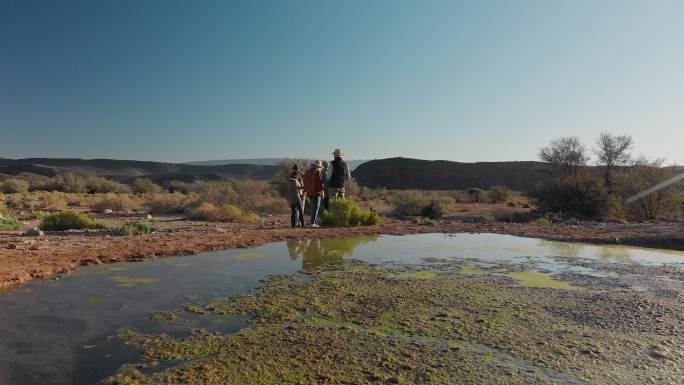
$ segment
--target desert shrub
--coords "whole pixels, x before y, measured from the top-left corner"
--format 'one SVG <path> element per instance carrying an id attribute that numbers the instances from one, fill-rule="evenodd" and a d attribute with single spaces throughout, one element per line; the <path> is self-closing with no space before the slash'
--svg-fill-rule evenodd
<path id="1" fill-rule="evenodd" d="M 356 226 L 360 225 L 369 226 L 380 224 L 381 218 L 377 213 L 361 209 L 355 202 L 350 199 L 331 199 L 330 202 L 329 209 L 325 211 L 321 214 L 321 224 L 325 226 Z"/>
<path id="2" fill-rule="evenodd" d="M 137 221 L 129 222 L 120 227 L 113 230 L 112 234 L 118 236 L 128 236 L 135 235 L 148 234 L 153 232 L 157 230 L 158 226 L 156 221 L 150 220 L 139 220 Z"/>
<path id="3" fill-rule="evenodd" d="M 189 194 L 194 191 L 193 190 L 193 184 L 178 180 L 172 180 L 168 182 L 167 187 L 168 191 L 172 193 L 176 193 Z"/>
<path id="4" fill-rule="evenodd" d="M 228 204 L 232 204 L 237 201 L 238 195 L 230 182 L 222 181 L 201 181 L 193 183 L 195 191 L 198 193 L 198 200 L 201 202 L 211 203 L 215 206 L 222 206 Z"/>
<path id="5" fill-rule="evenodd" d="M 150 213 L 161 214 L 184 213 L 193 201 L 190 197 L 181 193 L 170 193 L 168 194 L 158 194 L 150 197 L 150 199 L 145 203 L 145 207 Z"/>
<path id="6" fill-rule="evenodd" d="M 25 180 L 21 179 L 13 178 L 9 178 L 0 184 L 0 192 L 7 194 L 18 193 L 24 193 L 28 191 L 30 186 L 29 182 Z"/>
<path id="7" fill-rule="evenodd" d="M 156 194 L 162 191 L 160 186 L 151 180 L 147 178 L 136 178 L 131 185 L 131 189 L 133 193 L 138 194 Z"/>
<path id="8" fill-rule="evenodd" d="M 257 223 L 259 220 L 259 216 L 254 213 L 250 212 L 244 212 L 239 220 L 244 223 Z"/>
<path id="9" fill-rule="evenodd" d="M 468 195 L 470 202 L 475 203 L 479 203 L 483 201 L 485 196 L 485 194 L 483 190 L 479 188 L 470 188 L 464 191 Z"/>
<path id="10" fill-rule="evenodd" d="M 444 212 L 443 205 L 440 200 L 433 199 L 424 207 L 422 211 L 421 216 L 434 220 L 442 218 Z"/>
<path id="11" fill-rule="evenodd" d="M 74 229 L 104 229 L 109 228 L 107 224 L 103 222 L 95 220 L 91 217 L 85 214 L 72 211 L 63 211 L 50 214 L 44 217 L 40 226 L 41 229 L 47 231 L 62 231 Z"/>
<path id="12" fill-rule="evenodd" d="M 86 186 L 87 184 L 85 176 L 72 172 L 62 172 L 53 177 L 47 189 L 51 191 L 58 191 L 68 193 L 81 193 L 86 192 Z"/>
<path id="13" fill-rule="evenodd" d="M 243 212 L 239 208 L 233 205 L 226 205 L 218 207 L 209 202 L 205 202 L 193 209 L 188 213 L 188 217 L 192 219 L 215 222 L 230 222 L 242 220 Z"/>
<path id="14" fill-rule="evenodd" d="M 401 217 L 412 216 L 422 216 L 425 208 L 428 204 L 428 202 L 424 194 L 416 191 L 400 191 L 392 199 L 395 210 L 395 214 Z"/>
<path id="15" fill-rule="evenodd" d="M 605 215 L 608 207 L 610 198 L 601 180 L 594 175 L 588 172 L 578 172 L 574 174 L 568 174 L 549 178 L 538 185 L 532 196 L 535 200 L 539 210 L 553 212 L 562 212 L 585 217 L 599 217 Z"/>
<path id="16" fill-rule="evenodd" d="M 498 185 L 490 188 L 491 189 L 487 192 L 489 199 L 492 203 L 498 203 L 507 201 L 511 195 L 511 191 L 509 187 L 505 186 Z"/>
<path id="17" fill-rule="evenodd" d="M 232 182 L 232 187 L 236 195 L 236 200 L 230 203 L 238 206 L 243 210 L 252 212 L 255 211 L 268 196 L 266 191 L 269 187 L 269 182 L 253 180 L 240 180 Z"/>
<path id="18" fill-rule="evenodd" d="M 352 178 L 345 183 L 345 195 L 348 197 L 358 197 L 360 193 L 360 188 L 358 182 L 354 179 Z"/>
<path id="19" fill-rule="evenodd" d="M 85 177 L 86 185 L 86 189 L 88 193 L 124 193 L 130 191 L 130 187 L 124 184 L 101 177 L 92 175 Z"/>
<path id="20" fill-rule="evenodd" d="M 23 223 L 16 218 L 18 217 L 8 214 L 4 214 L 0 213 L 0 231 L 7 231 L 18 230 L 23 227 Z"/>
<path id="21" fill-rule="evenodd" d="M 139 204 L 127 194 L 108 193 L 100 198 L 89 207 L 97 212 L 103 212 L 107 210 L 111 210 L 117 212 L 128 212 L 134 210 L 139 209 Z"/>
<path id="22" fill-rule="evenodd" d="M 33 200 L 31 196 L 27 193 L 20 194 L 14 194 L 8 195 L 5 201 L 5 204 L 8 208 L 16 210 L 30 210 L 33 206 Z"/>
<path id="23" fill-rule="evenodd" d="M 67 195 L 61 192 L 55 191 L 51 192 L 45 192 L 41 194 L 40 199 L 39 197 L 40 202 L 39 206 L 44 210 L 51 211 L 58 211 L 63 210 L 67 207 L 67 203 L 68 199 Z"/>

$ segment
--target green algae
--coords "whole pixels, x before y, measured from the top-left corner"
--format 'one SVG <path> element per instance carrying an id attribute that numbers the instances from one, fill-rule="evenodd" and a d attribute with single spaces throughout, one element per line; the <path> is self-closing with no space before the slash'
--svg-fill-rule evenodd
<path id="1" fill-rule="evenodd" d="M 549 288 L 569 290 L 577 289 L 578 288 L 564 281 L 554 278 L 548 274 L 532 271 L 521 271 L 508 273 L 506 275 L 517 280 L 523 287 L 544 288 Z"/>
<path id="2" fill-rule="evenodd" d="M 427 270 L 420 270 L 418 271 L 412 271 L 400 272 L 395 275 L 395 276 L 399 278 L 410 279 L 432 279 L 436 276 L 436 272 Z"/>
<path id="3" fill-rule="evenodd" d="M 118 272 L 127 270 L 128 269 L 124 266 L 110 266 L 112 267 L 108 267 L 106 270 L 110 272 Z"/>
<path id="4" fill-rule="evenodd" d="M 106 299 L 106 297 L 97 295 L 94 295 L 89 298 L 89 303 L 92 304 L 99 304 L 103 303 Z"/>
<path id="5" fill-rule="evenodd" d="M 261 258 L 265 256 L 266 254 L 262 252 L 246 252 L 248 253 L 243 253 L 238 255 L 233 258 L 236 260 L 248 260 L 252 259 Z"/>
<path id="6" fill-rule="evenodd" d="M 417 384 L 525 384 L 643 383 L 658 377 L 661 383 L 677 382 L 681 357 L 658 361 L 648 354 L 654 345 L 670 341 L 677 347 L 684 342 L 684 337 L 672 331 L 680 322 L 681 303 L 654 298 L 648 299 L 649 309 L 670 309 L 659 328 L 648 328 L 649 316 L 639 317 L 640 309 L 628 305 L 646 301 L 646 293 L 633 293 L 633 299 L 620 292 L 607 294 L 590 290 L 537 290 L 537 286 L 512 285 L 494 275 L 481 277 L 441 274 L 440 270 L 430 269 L 430 280 L 415 274 L 403 275 L 405 270 L 376 268 L 360 263 L 340 263 L 309 270 L 308 280 L 296 275 L 272 276 L 251 295 L 239 295 L 186 306 L 184 311 L 213 313 L 218 316 L 249 315 L 253 326 L 225 336 L 195 330 L 188 337 L 175 339 L 165 335 L 122 334 L 125 339 L 141 346 L 148 362 L 166 361 L 165 369 L 152 373 L 140 371 L 144 364 L 124 367 L 108 380 L 108 384 L 349 384 L 394 383 Z M 532 282 L 546 282 L 538 276 Z"/>
<path id="7" fill-rule="evenodd" d="M 469 265 L 464 265 L 459 269 L 459 273 L 469 275 L 480 275 L 486 273 L 486 270 L 483 269 L 477 266 Z"/>
<path id="8" fill-rule="evenodd" d="M 134 287 L 140 285 L 152 284 L 160 281 L 156 278 L 136 278 L 123 275 L 113 276 L 108 278 L 114 280 L 119 287 Z"/>

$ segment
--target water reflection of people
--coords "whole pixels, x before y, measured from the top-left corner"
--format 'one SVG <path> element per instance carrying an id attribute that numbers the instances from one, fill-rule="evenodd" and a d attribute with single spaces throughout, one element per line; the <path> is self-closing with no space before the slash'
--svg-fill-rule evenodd
<path id="1" fill-rule="evenodd" d="M 340 261 L 346 256 L 352 255 L 355 248 L 360 245 L 377 240 L 378 236 L 372 235 L 368 236 L 348 238 L 330 239 L 296 240 L 289 240 L 286 242 L 290 258 L 295 260 L 302 256 L 302 268 L 305 270 L 314 268 L 328 262 Z"/>

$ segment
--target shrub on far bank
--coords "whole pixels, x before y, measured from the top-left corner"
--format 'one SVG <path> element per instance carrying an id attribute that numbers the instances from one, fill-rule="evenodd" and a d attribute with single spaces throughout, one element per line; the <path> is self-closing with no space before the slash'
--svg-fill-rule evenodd
<path id="1" fill-rule="evenodd" d="M 0 231 L 7 231 L 18 230 L 23 227 L 23 223 L 16 218 L 18 217 L 8 214 L 4 214 L 0 213 Z"/>
<path id="2" fill-rule="evenodd" d="M 506 186 L 499 185 L 495 186 L 492 186 L 487 193 L 489 200 L 493 203 L 499 203 L 507 201 L 511 195 L 511 189 Z"/>
<path id="3" fill-rule="evenodd" d="M 188 214 L 189 219 L 216 222 L 232 222 L 241 220 L 243 216 L 243 212 L 237 207 L 233 205 L 226 205 L 218 207 L 213 204 L 208 202 L 204 202 L 199 207 L 192 209 Z"/>
<path id="4" fill-rule="evenodd" d="M 381 218 L 379 214 L 361 209 L 355 202 L 350 199 L 331 199 L 328 210 L 324 211 L 321 215 L 321 224 L 324 226 L 357 226 L 361 225 L 366 226 L 372 226 L 377 225 L 381 222 Z"/>
<path id="5" fill-rule="evenodd" d="M 396 195 L 393 201 L 395 208 L 395 214 L 401 217 L 413 216 L 426 217 L 432 219 L 438 219 L 443 216 L 444 210 L 442 202 L 437 199 L 428 199 L 424 193 L 416 191 L 402 191 Z"/>
<path id="6" fill-rule="evenodd" d="M 105 223 L 101 221 L 98 221 L 85 214 L 67 210 L 51 214 L 44 217 L 40 226 L 41 230 L 50 231 L 62 231 L 76 229 L 82 230 L 87 229 L 107 229 L 109 226 Z"/>
<path id="7" fill-rule="evenodd" d="M 129 222 L 118 228 L 114 229 L 112 234 L 118 236 L 128 236 L 135 235 L 148 234 L 153 232 L 157 230 L 157 222 L 152 220 L 139 220 L 137 221 Z"/>
<path id="8" fill-rule="evenodd" d="M 588 172 L 579 172 L 575 174 L 564 175 L 550 178 L 539 185 L 532 195 L 535 200 L 540 211 L 557 213 L 562 212 L 583 217 L 600 217 L 609 213 L 612 202 L 600 178 Z"/>

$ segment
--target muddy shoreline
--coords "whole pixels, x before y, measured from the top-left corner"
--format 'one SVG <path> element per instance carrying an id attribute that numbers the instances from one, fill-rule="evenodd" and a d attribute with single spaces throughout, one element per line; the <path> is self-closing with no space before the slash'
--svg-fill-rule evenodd
<path id="1" fill-rule="evenodd" d="M 188 255 L 211 251 L 253 247 L 268 243 L 293 239 L 338 238 L 362 235 L 399 235 L 423 233 L 495 233 L 538 238 L 547 240 L 603 244 L 614 244 L 678 250 L 684 250 L 684 225 L 680 223 L 586 223 L 543 225 L 529 224 L 488 224 L 446 220 L 433 225 L 423 225 L 408 221 L 386 219 L 381 226 L 373 227 L 314 229 L 292 229 L 286 226 L 287 218 L 274 218 L 264 223 L 249 226 L 188 221 L 178 217 L 162 217 L 160 221 L 160 229 L 156 234 L 128 237 L 115 237 L 106 232 L 73 232 L 49 233 L 42 237 L 23 237 L 20 232 L 0 232 L 0 289 L 17 286 L 32 280 L 61 276 L 82 266 L 127 261 L 138 261 L 156 257 Z M 112 220 L 122 222 L 134 218 L 120 217 Z"/>

